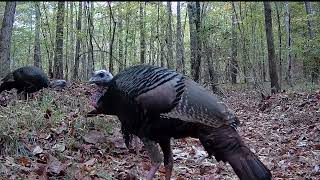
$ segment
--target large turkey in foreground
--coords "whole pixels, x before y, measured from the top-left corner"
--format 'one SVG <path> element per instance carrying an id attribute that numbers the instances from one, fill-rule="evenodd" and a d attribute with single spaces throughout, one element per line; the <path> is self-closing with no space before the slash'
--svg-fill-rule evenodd
<path id="1" fill-rule="evenodd" d="M 64 80 L 55 80 L 49 81 L 49 80 L 46 74 L 40 69 L 36 67 L 30 66 L 26 66 L 17 69 L 12 72 L 11 72 L 4 77 L 1 81 L 0 89 L 0 93 L 5 90 L 10 90 L 14 88 L 17 89 L 17 93 L 24 93 L 24 98 L 26 98 L 28 93 L 32 93 L 38 91 L 43 88 L 51 87 L 54 88 L 58 87 L 62 88 L 66 86 L 66 81 Z"/>
<path id="2" fill-rule="evenodd" d="M 198 138 L 210 156 L 213 155 L 219 161 L 229 162 L 232 167 L 239 178 L 243 180 L 266 179 L 271 179 L 271 174 L 267 167 L 245 145 L 238 134 L 235 128 L 240 122 L 237 118 L 216 96 L 212 94 L 192 80 L 172 70 L 148 65 L 138 65 L 129 68 L 121 72 L 112 78 L 108 84 L 108 89 L 98 101 L 94 110 L 88 114 L 101 114 L 116 115 L 121 122 L 122 128 L 133 134 L 137 135 L 143 142 L 147 150 L 152 162 L 152 167 L 147 175 L 147 179 L 151 180 L 162 162 L 162 158 L 157 146 L 158 142 L 164 154 L 164 163 L 166 171 L 166 180 L 170 179 L 172 173 L 173 163 L 173 157 L 170 142 L 170 138 L 178 138 L 191 137 Z"/>

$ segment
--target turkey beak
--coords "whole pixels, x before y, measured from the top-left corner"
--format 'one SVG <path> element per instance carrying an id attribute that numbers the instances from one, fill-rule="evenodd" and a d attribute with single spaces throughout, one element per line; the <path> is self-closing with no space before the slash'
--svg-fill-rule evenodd
<path id="1" fill-rule="evenodd" d="M 89 84 L 96 84 L 102 81 L 101 80 L 101 79 L 97 77 L 94 76 L 89 79 Z"/>

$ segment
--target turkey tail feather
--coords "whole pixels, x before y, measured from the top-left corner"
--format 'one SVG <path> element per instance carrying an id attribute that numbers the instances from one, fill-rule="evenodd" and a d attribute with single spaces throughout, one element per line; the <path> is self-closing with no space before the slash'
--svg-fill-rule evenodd
<path id="1" fill-rule="evenodd" d="M 270 171 L 258 158 L 253 152 L 251 152 L 249 148 L 245 146 L 240 137 L 234 128 L 229 126 L 230 127 L 221 127 L 209 132 L 201 133 L 199 137 L 201 142 L 206 150 L 210 156 L 213 154 L 218 161 L 223 160 L 221 161 L 227 162 L 231 165 L 235 172 L 241 180 L 269 180 L 272 176 Z"/>

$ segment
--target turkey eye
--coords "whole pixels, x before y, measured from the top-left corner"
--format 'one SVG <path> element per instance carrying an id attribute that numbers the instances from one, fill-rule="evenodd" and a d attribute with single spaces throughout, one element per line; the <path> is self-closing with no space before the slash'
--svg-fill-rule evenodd
<path id="1" fill-rule="evenodd" d="M 98 76 L 102 78 L 103 76 L 104 78 L 104 74 L 103 73 L 99 73 Z"/>

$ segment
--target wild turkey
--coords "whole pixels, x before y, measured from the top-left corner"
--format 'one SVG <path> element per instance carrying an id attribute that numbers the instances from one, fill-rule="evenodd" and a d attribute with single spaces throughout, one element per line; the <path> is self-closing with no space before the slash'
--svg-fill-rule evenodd
<path id="1" fill-rule="evenodd" d="M 136 135 L 143 141 L 153 165 L 147 175 L 148 180 L 152 179 L 162 162 L 162 158 L 157 147 L 158 142 L 164 155 L 165 175 L 167 180 L 171 177 L 173 165 L 173 160 L 170 142 L 170 138 L 178 138 L 191 137 L 198 138 L 210 156 L 213 155 L 219 161 L 229 162 L 232 167 L 239 178 L 243 180 L 264 180 L 271 179 L 271 174 L 268 168 L 245 145 L 238 134 L 235 128 L 239 123 L 238 118 L 218 98 L 189 78 L 169 69 L 147 65 L 137 65 L 124 70 L 112 78 L 108 84 L 108 89 L 98 101 L 96 105 L 96 109 L 87 114 L 105 114 L 118 116 L 122 126 L 130 133 Z"/>
<path id="2" fill-rule="evenodd" d="M 89 83 L 91 84 L 95 84 L 97 88 L 96 90 L 91 97 L 91 101 L 90 102 L 92 106 L 96 106 L 95 105 L 98 100 L 103 94 L 106 90 L 108 86 L 108 84 L 111 80 L 113 77 L 113 76 L 109 71 L 102 69 L 93 72 L 91 78 L 90 76 Z M 122 127 L 121 131 L 123 135 L 125 142 L 126 147 L 130 150 L 132 150 L 131 142 L 133 138 L 133 135 L 128 132 L 124 129 Z M 136 145 L 135 143 L 135 147 L 137 147 L 137 139 L 135 139 Z M 136 153 L 138 154 L 138 149 L 136 149 Z"/>
<path id="3" fill-rule="evenodd" d="M 63 81 L 66 81 L 64 80 L 55 80 L 50 82 L 46 74 L 40 69 L 36 67 L 30 66 L 27 66 L 16 69 L 15 71 L 11 72 L 8 74 L 1 80 L 2 82 L 0 86 L 0 93 L 5 90 L 10 90 L 14 88 L 17 89 L 17 93 L 20 94 L 20 93 L 24 93 L 24 98 L 26 98 L 28 93 L 32 93 L 38 91 L 43 88 L 52 87 L 56 87 L 58 86 L 63 87 L 64 85 Z"/>

